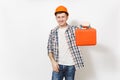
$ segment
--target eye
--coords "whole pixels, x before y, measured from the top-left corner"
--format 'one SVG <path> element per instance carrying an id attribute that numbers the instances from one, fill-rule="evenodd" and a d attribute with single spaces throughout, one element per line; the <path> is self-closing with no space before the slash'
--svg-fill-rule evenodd
<path id="1" fill-rule="evenodd" d="M 57 16 L 57 18 L 60 18 L 60 16 Z"/>

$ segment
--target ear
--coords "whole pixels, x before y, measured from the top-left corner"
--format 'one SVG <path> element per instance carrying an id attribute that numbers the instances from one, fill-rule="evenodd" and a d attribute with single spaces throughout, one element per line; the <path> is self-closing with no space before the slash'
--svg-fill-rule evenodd
<path id="1" fill-rule="evenodd" d="M 70 16 L 67 16 L 67 21 L 69 17 Z"/>

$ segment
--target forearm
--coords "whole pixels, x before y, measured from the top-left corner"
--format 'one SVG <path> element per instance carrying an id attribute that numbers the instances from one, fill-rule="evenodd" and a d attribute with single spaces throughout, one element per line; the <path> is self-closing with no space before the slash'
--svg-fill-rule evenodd
<path id="1" fill-rule="evenodd" d="M 59 66 L 57 62 L 55 61 L 54 56 L 52 53 L 49 53 L 48 55 L 50 59 L 52 65 L 53 71 L 59 72 Z"/>
<path id="2" fill-rule="evenodd" d="M 54 56 L 53 53 L 49 53 L 48 55 L 50 59 L 51 63 L 55 62 Z"/>

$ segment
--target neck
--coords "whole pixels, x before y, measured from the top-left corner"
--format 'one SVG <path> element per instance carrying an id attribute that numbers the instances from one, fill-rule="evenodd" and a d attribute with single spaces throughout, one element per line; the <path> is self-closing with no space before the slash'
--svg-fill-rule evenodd
<path id="1" fill-rule="evenodd" d="M 67 23 L 63 25 L 58 25 L 62 28 L 63 28 L 67 27 Z"/>

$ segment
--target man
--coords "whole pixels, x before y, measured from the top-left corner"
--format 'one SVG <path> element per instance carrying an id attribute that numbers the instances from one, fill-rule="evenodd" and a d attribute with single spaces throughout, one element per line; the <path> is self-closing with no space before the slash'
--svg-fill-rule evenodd
<path id="1" fill-rule="evenodd" d="M 66 7 L 65 7 L 61 5 L 57 7 L 54 14 L 55 14 L 56 20 L 58 24 L 58 26 L 51 30 L 51 32 L 49 36 L 48 43 L 48 47 L 47 45 L 48 51 L 48 55 L 50 59 L 52 66 L 53 70 L 52 75 L 52 80 L 63 80 L 64 76 L 65 78 L 65 80 L 74 80 L 75 72 L 78 69 L 84 66 L 83 63 L 82 58 L 79 47 L 77 45 L 76 47 L 75 40 L 75 35 L 74 33 L 76 28 L 77 30 L 77 27 L 68 25 L 67 22 L 69 15 L 69 14 Z"/>

